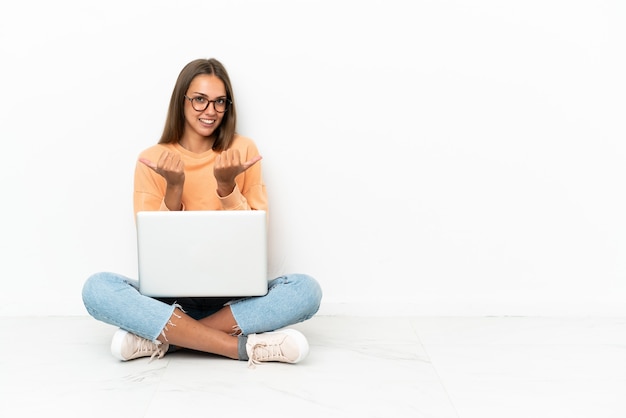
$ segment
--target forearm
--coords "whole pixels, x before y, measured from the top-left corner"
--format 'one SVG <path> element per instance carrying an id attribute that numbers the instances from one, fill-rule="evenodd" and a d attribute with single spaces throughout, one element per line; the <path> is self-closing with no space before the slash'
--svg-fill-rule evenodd
<path id="1" fill-rule="evenodd" d="M 168 184 L 166 188 L 164 199 L 163 199 L 165 204 L 170 211 L 177 211 L 182 210 L 182 199 L 183 185 L 170 185 Z"/>

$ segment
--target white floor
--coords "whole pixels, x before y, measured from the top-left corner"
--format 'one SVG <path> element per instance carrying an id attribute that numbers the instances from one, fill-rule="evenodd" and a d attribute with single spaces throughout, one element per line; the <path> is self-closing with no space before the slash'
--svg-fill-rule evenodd
<path id="1" fill-rule="evenodd" d="M 189 352 L 177 352 L 159 360 L 140 359 L 124 363 L 111 358 L 108 350 L 113 328 L 86 317 L 0 318 L 0 417 L 189 417 L 196 416 L 219 417 L 391 417 L 522 418 L 626 417 L 626 318 L 522 318 L 518 317 L 458 318 L 383 318 L 319 316 L 295 327 L 307 334 L 311 347 L 309 358 L 297 365 L 267 363 L 250 370 L 247 363 Z"/>

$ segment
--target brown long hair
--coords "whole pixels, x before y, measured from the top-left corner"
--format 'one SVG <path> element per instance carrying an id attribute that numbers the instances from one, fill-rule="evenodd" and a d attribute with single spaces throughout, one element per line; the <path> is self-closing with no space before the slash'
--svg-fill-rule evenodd
<path id="1" fill-rule="evenodd" d="M 184 97 L 193 79 L 199 75 L 213 75 L 217 77 L 224 83 L 226 91 L 227 98 L 233 102 L 225 113 L 221 123 L 216 132 L 216 139 L 213 145 L 213 150 L 218 151 L 222 151 L 228 149 L 231 144 L 236 132 L 236 114 L 235 103 L 232 86 L 227 72 L 224 66 L 216 59 L 211 58 L 209 59 L 199 59 L 189 62 L 181 71 L 177 80 L 171 97 L 164 129 L 158 144 L 178 142 L 182 137 L 185 125 L 184 109 L 185 101 Z"/>

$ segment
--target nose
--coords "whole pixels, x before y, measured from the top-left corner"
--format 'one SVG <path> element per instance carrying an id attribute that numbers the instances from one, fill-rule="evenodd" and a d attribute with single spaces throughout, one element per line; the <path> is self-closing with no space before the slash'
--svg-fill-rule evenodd
<path id="1" fill-rule="evenodd" d="M 211 101 L 211 99 L 208 103 L 206 110 L 205 108 L 205 113 L 211 113 L 209 114 L 216 113 L 215 106 L 215 101 Z"/>

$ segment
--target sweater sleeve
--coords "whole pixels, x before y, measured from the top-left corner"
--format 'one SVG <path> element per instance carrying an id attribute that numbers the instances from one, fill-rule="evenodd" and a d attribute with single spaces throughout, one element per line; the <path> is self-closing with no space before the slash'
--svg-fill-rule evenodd
<path id="1" fill-rule="evenodd" d="M 263 210 L 267 212 L 268 208 L 265 186 L 262 184 L 258 184 L 251 187 L 245 192 L 242 193 L 238 182 L 236 186 L 230 195 L 223 197 L 216 194 L 222 205 L 222 210 Z"/>
<path id="2" fill-rule="evenodd" d="M 141 162 L 137 161 L 135 166 L 134 183 L 134 195 L 133 200 L 135 217 L 138 211 L 156 211 L 163 210 L 167 211 L 168 209 L 164 202 L 166 183 L 165 179 Z M 151 149 L 144 152 L 139 156 L 154 160 L 159 155 Z"/>

